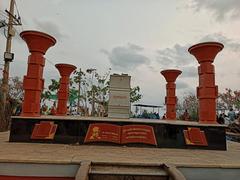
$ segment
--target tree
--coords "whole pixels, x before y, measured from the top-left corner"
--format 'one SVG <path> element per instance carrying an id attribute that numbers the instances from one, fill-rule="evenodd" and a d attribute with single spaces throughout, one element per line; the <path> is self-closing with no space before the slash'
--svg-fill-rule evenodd
<path id="1" fill-rule="evenodd" d="M 140 88 L 141 87 L 137 86 L 130 89 L 130 103 L 133 103 L 138 101 L 142 98 L 142 94 L 140 94 Z"/>
<path id="2" fill-rule="evenodd" d="M 104 75 L 99 74 L 96 69 L 86 69 L 86 73 L 81 69 L 75 71 L 71 80 L 70 81 L 69 96 L 70 106 L 76 106 L 78 112 L 85 110 L 81 113 L 88 114 L 88 106 L 91 105 L 92 112 L 91 115 L 94 116 L 99 111 L 99 107 L 103 107 L 106 113 L 108 111 L 109 91 L 109 76 L 111 71 L 110 67 Z M 42 94 L 42 104 L 46 100 L 54 99 L 57 100 L 57 91 L 59 87 L 59 81 L 52 78 L 51 83 L 48 87 Z M 131 103 L 139 101 L 143 97 L 140 93 L 140 86 L 135 86 L 137 87 L 131 88 L 130 95 L 130 99 Z M 82 101 L 82 106 L 80 105 Z"/>
<path id="3" fill-rule="evenodd" d="M 86 98 L 83 97 L 85 96 L 81 96 L 81 85 L 85 85 L 83 86 L 87 85 L 86 82 L 85 77 L 86 75 L 81 69 L 80 67 L 78 72 L 77 70 L 74 71 L 74 75 L 73 79 L 74 83 L 76 83 L 78 88 L 76 92 L 77 92 L 77 112 L 79 115 L 80 111 L 80 100 L 83 99 L 85 100 L 85 106 L 86 104 Z"/>
<path id="4" fill-rule="evenodd" d="M 99 106 L 103 106 L 106 112 L 107 110 L 107 108 L 109 96 L 109 75 L 111 71 L 110 67 L 107 72 L 102 76 L 97 73 L 96 70 L 97 69 L 89 69 L 86 71 L 90 76 L 88 79 L 88 84 L 90 84 L 91 85 L 89 90 L 87 92 L 87 96 L 90 103 L 91 101 L 92 107 L 92 111 L 91 115 L 93 116 L 96 114 L 95 103 L 99 104 L 97 105 Z"/>
<path id="5" fill-rule="evenodd" d="M 21 101 L 23 98 L 23 83 L 21 79 L 19 78 L 21 77 L 16 77 L 18 76 L 11 78 L 9 82 L 9 95 L 11 99 L 16 99 L 14 100 Z"/>
<path id="6" fill-rule="evenodd" d="M 218 108 L 222 109 L 226 109 L 235 108 L 239 110 L 240 108 L 240 90 L 236 90 L 234 91 L 229 88 L 227 88 L 226 87 L 225 92 L 221 93 L 219 93 L 218 100 Z"/>
<path id="7" fill-rule="evenodd" d="M 16 109 L 21 107 L 21 105 L 23 97 L 23 83 L 20 78 L 16 76 L 17 77 L 10 78 L 9 83 L 9 92 L 6 105 L 5 112 L 2 107 L 3 107 L 2 91 L 0 89 L 0 131 L 5 131 L 9 129 L 9 127 L 12 113 L 13 114 L 15 114 Z M 0 86 L 2 87 L 1 84 Z"/>
<path id="8" fill-rule="evenodd" d="M 52 79 L 51 78 L 51 83 L 46 90 L 45 88 L 41 95 L 41 103 L 43 103 L 47 100 L 51 100 L 52 99 L 57 100 L 57 90 L 59 89 L 60 83 L 58 80 Z"/>
<path id="9" fill-rule="evenodd" d="M 187 110 L 188 114 L 189 112 L 190 120 L 198 121 L 196 120 L 198 120 L 198 100 L 196 96 L 196 95 L 193 94 L 189 94 L 185 96 L 184 95 L 182 103 L 178 103 L 178 110 L 180 110 L 179 114 L 180 112 L 179 118 L 183 120 L 183 117 L 182 116 L 184 111 Z"/>

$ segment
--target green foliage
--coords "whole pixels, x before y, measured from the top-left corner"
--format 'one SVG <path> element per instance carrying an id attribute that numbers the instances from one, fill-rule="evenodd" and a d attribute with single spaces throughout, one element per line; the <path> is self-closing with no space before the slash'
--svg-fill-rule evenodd
<path id="1" fill-rule="evenodd" d="M 23 100 L 23 83 L 21 79 L 21 78 L 16 76 L 16 77 L 11 78 L 9 82 L 9 94 L 10 98 L 15 100 L 17 101 L 21 101 L 22 98 Z"/>
<path id="2" fill-rule="evenodd" d="M 222 109 L 226 109 L 235 108 L 239 110 L 240 108 L 240 90 L 236 90 L 234 91 L 229 88 L 227 88 L 226 87 L 225 92 L 221 93 L 219 93 L 218 100 L 218 108 Z"/>
<path id="3" fill-rule="evenodd" d="M 16 110 L 21 104 L 23 97 L 23 83 L 21 79 L 22 78 L 15 76 L 17 77 L 10 78 L 9 81 L 9 93 L 8 95 L 6 105 L 4 110 L 3 107 L 3 101 L 2 96 L 1 83 L 0 86 L 0 131 L 5 131 L 9 129 L 10 125 L 11 115 L 15 115 Z"/>
<path id="4" fill-rule="evenodd" d="M 141 87 L 137 86 L 133 88 L 131 88 L 130 93 L 130 102 L 133 103 L 138 101 L 142 98 L 142 94 L 140 94 L 140 88 Z"/>
<path id="5" fill-rule="evenodd" d="M 87 69 L 86 72 L 82 71 L 81 69 L 74 71 L 72 79 L 70 80 L 69 97 L 70 105 L 73 106 L 78 106 L 84 109 L 87 111 L 89 104 L 92 105 L 91 109 L 94 109 L 94 113 L 96 112 L 95 108 L 95 104 L 102 104 L 106 112 L 107 111 L 109 98 L 109 87 L 110 83 L 109 80 L 109 76 L 111 69 L 110 69 L 102 76 L 97 73 L 96 69 Z M 42 94 L 42 103 L 46 100 L 57 100 L 57 91 L 59 88 L 59 80 L 51 79 L 51 83 L 48 87 Z M 130 95 L 130 101 L 131 103 L 139 101 L 142 97 L 140 93 L 140 88 L 141 87 L 137 86 L 133 88 L 131 88 Z"/>
<path id="6" fill-rule="evenodd" d="M 48 87 L 49 91 L 53 92 L 58 90 L 60 85 L 59 80 L 51 79 L 51 83 Z"/>
<path id="7" fill-rule="evenodd" d="M 182 103 L 178 103 L 177 107 L 178 111 L 178 115 L 180 119 L 183 119 L 183 115 L 185 110 L 189 113 L 190 119 L 190 120 L 197 121 L 198 119 L 198 100 L 196 96 L 197 95 L 191 94 L 189 94 L 185 96 L 184 95 Z"/>

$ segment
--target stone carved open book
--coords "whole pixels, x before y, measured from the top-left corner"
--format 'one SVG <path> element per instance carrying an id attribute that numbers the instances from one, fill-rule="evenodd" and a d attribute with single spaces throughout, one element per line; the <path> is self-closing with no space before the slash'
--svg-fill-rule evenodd
<path id="1" fill-rule="evenodd" d="M 121 126 L 108 123 L 95 123 L 89 125 L 86 137 L 85 138 L 84 143 L 97 142 L 108 142 L 120 144 L 135 143 L 140 143 L 144 144 L 157 145 L 157 144 L 153 128 L 152 126 L 144 125 L 127 125 Z"/>

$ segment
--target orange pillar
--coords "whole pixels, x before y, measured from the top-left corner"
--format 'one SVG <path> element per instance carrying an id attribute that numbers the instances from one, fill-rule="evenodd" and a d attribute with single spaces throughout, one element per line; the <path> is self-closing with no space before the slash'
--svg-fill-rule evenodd
<path id="1" fill-rule="evenodd" d="M 73 65 L 67 64 L 56 64 L 55 66 L 58 70 L 61 76 L 60 83 L 60 85 L 58 93 L 58 100 L 57 111 L 57 115 L 66 115 L 67 113 L 67 105 L 69 93 L 69 85 L 70 77 L 71 73 L 77 68 Z"/>
<path id="2" fill-rule="evenodd" d="M 216 99 L 218 95 L 218 86 L 215 85 L 215 72 L 213 63 L 216 56 L 223 48 L 223 44 L 215 42 L 205 42 L 207 43 L 203 43 L 197 44 L 189 48 L 188 51 L 197 59 L 200 66 L 198 67 L 199 81 L 199 85 L 197 88 L 197 95 L 199 102 L 199 122 L 202 123 L 208 123 L 212 124 L 217 123 L 216 118 Z"/>
<path id="3" fill-rule="evenodd" d="M 176 79 L 182 72 L 183 71 L 172 69 L 168 69 L 170 70 L 165 70 L 161 71 L 162 76 L 163 75 L 167 82 L 166 87 L 166 96 L 165 100 L 166 108 L 166 118 L 172 120 L 176 120 L 176 108 L 177 98 L 175 94 L 176 85 L 175 83 Z"/>
<path id="4" fill-rule="evenodd" d="M 55 45 L 56 41 L 53 37 L 47 34 L 41 32 L 35 31 L 23 31 L 20 35 L 22 39 L 26 42 L 30 53 L 31 53 L 28 58 L 28 65 L 27 74 L 28 75 L 24 76 L 23 82 L 24 96 L 24 101 L 23 103 L 21 116 L 40 116 L 40 101 L 41 93 L 43 89 L 44 86 L 43 71 L 45 64 L 45 60 L 44 56 L 46 52 L 50 47 Z"/>

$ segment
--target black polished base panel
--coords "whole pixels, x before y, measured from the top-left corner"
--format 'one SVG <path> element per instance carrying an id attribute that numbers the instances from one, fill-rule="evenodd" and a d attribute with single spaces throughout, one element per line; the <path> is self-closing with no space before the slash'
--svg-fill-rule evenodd
<path id="1" fill-rule="evenodd" d="M 39 117 L 32 117 L 27 118 L 16 116 L 12 118 L 11 130 L 9 140 L 11 142 L 47 143 L 72 144 L 85 144 L 84 142 L 89 128 L 92 123 L 92 125 L 101 123 L 113 125 L 118 127 L 122 127 L 130 125 L 137 126 L 141 125 L 150 126 L 153 130 L 155 137 L 156 144 L 152 145 L 144 143 L 128 143 L 123 145 L 126 146 L 142 147 L 165 148 L 197 149 L 220 150 L 226 150 L 226 139 L 225 126 L 220 125 L 202 124 L 179 121 L 174 121 L 142 119 L 122 119 L 98 118 L 88 118 L 64 117 L 49 116 Z M 54 123 L 57 127 L 55 135 L 52 139 L 33 139 L 32 134 L 35 126 L 43 121 Z M 199 129 L 203 133 L 207 143 L 207 145 L 192 144 L 188 144 L 183 131 L 187 131 L 192 128 Z M 88 142 L 87 144 L 110 145 L 123 146 L 120 144 L 109 142 L 100 142 L 98 139 L 98 142 Z M 198 134 L 192 138 L 198 141 Z"/>

